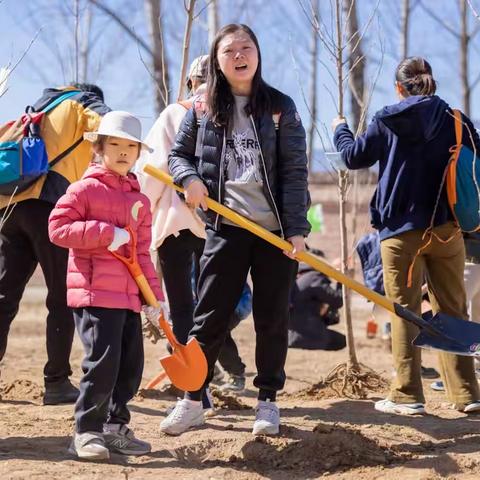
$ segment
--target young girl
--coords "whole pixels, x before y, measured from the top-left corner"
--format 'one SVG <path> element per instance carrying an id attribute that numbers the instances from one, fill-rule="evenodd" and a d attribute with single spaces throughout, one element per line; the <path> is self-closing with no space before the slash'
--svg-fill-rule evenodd
<path id="1" fill-rule="evenodd" d="M 379 161 L 379 177 L 377 190 L 371 204 L 372 225 L 379 231 L 385 291 L 388 298 L 417 313 L 421 314 L 422 286 L 426 277 L 432 309 L 459 318 L 468 318 L 463 275 L 465 260 L 465 249 L 461 233 L 449 208 L 443 176 L 451 155 L 450 148 L 456 144 L 453 113 L 447 103 L 435 94 L 436 85 L 429 62 L 417 56 L 402 61 L 397 68 L 395 86 L 400 102 L 386 107 L 376 114 L 366 133 L 355 140 L 344 119 L 334 119 L 334 141 L 343 161 L 349 169 L 367 168 Z M 376 410 L 388 413 L 405 414 L 421 414 L 425 412 L 421 373 L 421 350 L 411 344 L 418 331 L 417 327 L 396 316 L 392 316 L 392 352 L 396 373 L 388 398 L 375 403 Z M 441 352 L 439 356 L 441 372 L 449 398 L 458 410 L 468 413 L 480 410 L 480 394 L 471 357 L 463 357 Z M 463 144 L 480 151 L 480 140 L 470 120 L 463 115 Z M 425 233 L 433 222 L 433 231 Z"/>
<path id="2" fill-rule="evenodd" d="M 136 438 L 128 427 L 130 415 L 127 405 L 137 391 L 142 377 L 144 358 L 140 313 L 142 302 L 137 285 L 125 266 L 109 252 L 115 251 L 126 257 L 129 253 L 130 234 L 124 227 L 130 227 L 137 235 L 138 260 L 144 274 L 159 300 L 164 299 L 149 253 L 151 237 L 151 218 L 149 201 L 141 192 L 136 178 L 130 171 L 138 157 L 141 148 L 148 148 L 141 140 L 141 125 L 138 119 L 127 112 L 113 111 L 103 116 L 98 132 L 84 134 L 86 139 L 92 141 L 99 163 L 90 166 L 81 180 L 71 185 L 64 196 L 60 198 L 49 219 L 49 235 L 53 243 L 70 249 L 67 277 L 67 303 L 73 309 L 76 326 L 86 353 L 82 365 L 84 375 L 80 383 L 80 394 L 75 407 L 76 430 L 69 450 L 80 458 L 93 459 L 107 459 L 110 451 L 128 455 L 141 455 L 150 452 L 150 445 Z M 147 310 L 152 318 L 159 313 Z"/>
<path id="3" fill-rule="evenodd" d="M 185 200 L 189 207 L 206 209 L 205 197 L 210 196 L 257 223 L 289 240 L 297 251 L 304 249 L 304 237 L 310 232 L 306 216 L 309 200 L 307 185 L 307 162 L 305 150 L 305 133 L 293 101 L 287 96 L 267 85 L 262 79 L 259 44 L 254 34 L 246 25 L 230 24 L 219 31 L 210 49 L 207 88 L 207 112 L 198 125 L 195 109 L 191 109 L 184 118 L 169 158 L 169 167 L 176 183 L 186 188 Z M 199 299 L 194 315 L 194 326 L 190 334 L 197 338 L 208 360 L 209 372 L 206 384 L 211 380 L 214 366 L 228 330 L 229 320 L 238 302 L 249 270 L 253 281 L 253 312 L 256 334 L 256 361 L 258 373 L 253 384 L 260 390 L 253 434 L 276 434 L 279 430 L 279 410 L 275 403 L 276 392 L 284 387 L 285 377 L 284 367 L 287 353 L 289 297 L 297 263 L 275 247 L 245 230 L 235 226 L 211 212 L 203 212 L 206 223 L 206 244 L 202 258 L 198 290 Z M 201 401 L 202 391 L 187 393 L 161 425 L 161 431 L 175 435 L 204 422 Z M 275 127 L 275 119 L 279 119 L 277 131 Z"/>

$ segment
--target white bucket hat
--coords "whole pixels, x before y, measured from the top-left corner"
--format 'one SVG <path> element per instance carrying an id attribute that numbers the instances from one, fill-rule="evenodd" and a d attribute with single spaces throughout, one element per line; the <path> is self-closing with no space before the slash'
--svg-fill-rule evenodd
<path id="1" fill-rule="evenodd" d="M 85 132 L 83 136 L 85 140 L 92 142 L 96 141 L 99 135 L 122 138 L 134 141 L 139 142 L 144 149 L 150 152 L 153 152 L 151 148 L 141 140 L 142 132 L 141 122 L 136 117 L 129 113 L 124 111 L 111 111 L 104 115 L 101 120 L 98 130 L 94 132 Z"/>

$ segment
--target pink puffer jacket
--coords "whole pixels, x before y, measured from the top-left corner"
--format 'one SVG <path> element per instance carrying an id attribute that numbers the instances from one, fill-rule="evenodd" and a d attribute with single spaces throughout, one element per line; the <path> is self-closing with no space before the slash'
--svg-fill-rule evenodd
<path id="1" fill-rule="evenodd" d="M 163 294 L 149 254 L 149 248 L 151 240 L 151 221 L 150 204 L 148 198 L 140 192 L 139 184 L 134 174 L 122 176 L 111 171 L 98 164 L 92 164 L 87 170 L 81 180 L 72 184 L 57 203 L 49 218 L 49 235 L 52 242 L 56 245 L 70 249 L 67 276 L 67 304 L 73 308 L 93 306 L 109 308 L 128 309 L 139 312 L 142 304 L 138 287 L 124 264 L 114 257 L 107 248 L 113 241 L 115 227 L 125 227 L 130 225 L 137 234 L 137 249 L 139 263 L 144 274 L 158 299 L 163 301 Z M 123 245 L 116 251 L 126 257 L 130 252 L 129 245 Z"/>

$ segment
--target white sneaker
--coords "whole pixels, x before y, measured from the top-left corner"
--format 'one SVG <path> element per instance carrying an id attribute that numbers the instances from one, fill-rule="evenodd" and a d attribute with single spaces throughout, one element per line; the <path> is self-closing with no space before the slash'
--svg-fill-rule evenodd
<path id="1" fill-rule="evenodd" d="M 209 387 L 206 390 L 206 395 L 208 402 L 204 402 L 202 398 L 202 403 L 204 415 L 206 417 L 211 417 L 215 416 L 216 412 L 216 411 L 212 394 Z M 175 405 L 171 405 L 167 408 L 165 412 L 167 416 L 171 413 L 172 413 L 176 406 L 176 403 Z M 181 399 L 177 397 L 177 401 L 181 400 Z"/>
<path id="2" fill-rule="evenodd" d="M 394 402 L 387 399 L 376 401 L 374 408 L 378 411 L 385 413 L 390 413 L 404 415 L 411 415 L 424 414 L 425 412 L 424 404 L 420 403 L 415 403 L 403 404 Z"/>
<path id="3" fill-rule="evenodd" d="M 101 432 L 93 432 L 75 433 L 68 449 L 69 453 L 73 454 L 80 458 L 91 460 L 104 460 L 110 458 L 110 454 L 108 449 L 105 444 L 104 438 Z"/>
<path id="4" fill-rule="evenodd" d="M 196 402 L 186 399 L 177 400 L 174 410 L 160 423 L 160 431 L 169 435 L 179 435 L 192 427 L 201 425 L 205 423 L 205 421 L 202 402 Z"/>
<path id="5" fill-rule="evenodd" d="M 460 405 L 454 405 L 454 408 L 458 410 L 459 411 L 466 413 L 470 413 L 479 412 L 480 410 L 480 401 L 473 401 L 471 402 L 466 404 Z"/>
<path id="6" fill-rule="evenodd" d="M 280 421 L 280 414 L 279 409 L 274 402 L 260 400 L 257 405 L 256 410 L 256 418 L 253 427 L 252 435 L 275 435 L 279 433 Z"/>

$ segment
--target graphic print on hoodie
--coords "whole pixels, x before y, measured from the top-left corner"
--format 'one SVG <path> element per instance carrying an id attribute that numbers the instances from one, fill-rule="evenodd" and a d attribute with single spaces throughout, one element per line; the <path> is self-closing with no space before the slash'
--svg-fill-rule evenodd
<path id="1" fill-rule="evenodd" d="M 235 102 L 233 115 L 229 127 L 226 142 L 225 154 L 223 160 L 225 179 L 225 195 L 224 204 L 238 213 L 257 223 L 268 230 L 273 231 L 279 229 L 278 221 L 265 196 L 263 188 L 263 176 L 261 170 L 261 155 L 260 146 L 255 134 L 250 117 L 245 112 L 245 107 L 249 101 L 247 96 L 234 96 Z M 222 222 L 232 225 L 227 219 L 222 218 Z"/>

